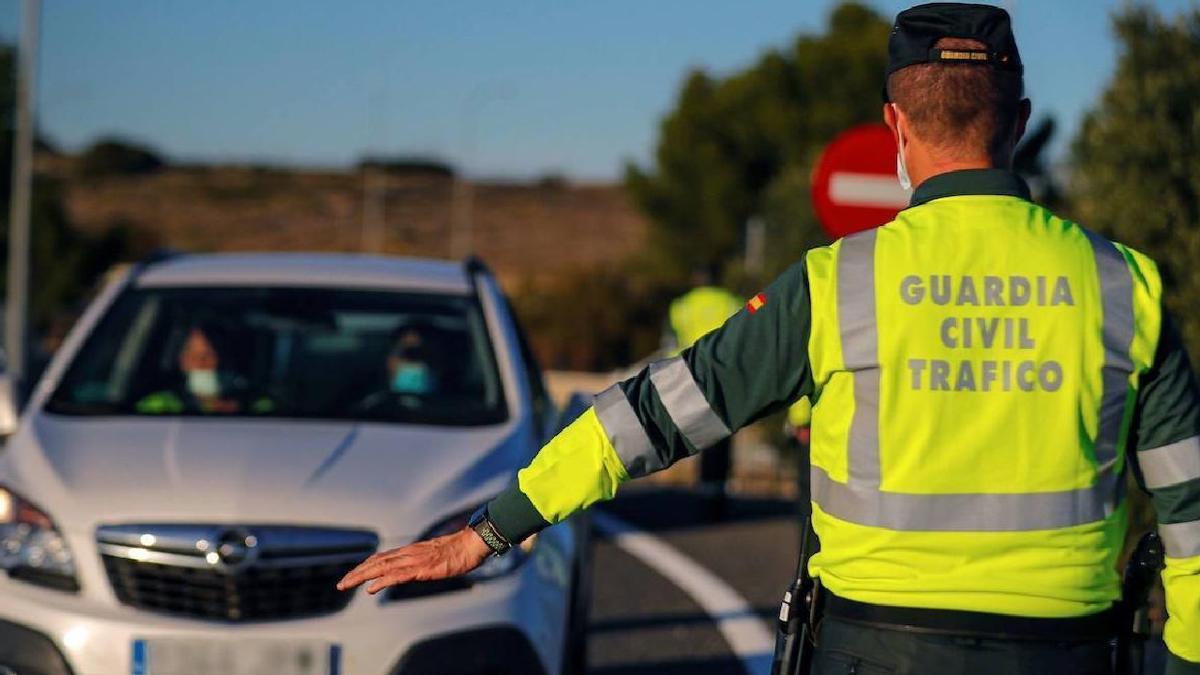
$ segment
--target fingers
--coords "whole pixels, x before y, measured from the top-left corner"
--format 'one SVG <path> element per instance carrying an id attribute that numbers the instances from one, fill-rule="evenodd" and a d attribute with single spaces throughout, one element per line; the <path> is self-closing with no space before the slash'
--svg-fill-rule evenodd
<path id="1" fill-rule="evenodd" d="M 369 569 L 362 566 L 359 566 L 349 572 L 336 584 L 336 588 L 341 591 L 351 590 L 368 580 L 376 577 L 371 575 Z"/>
<path id="2" fill-rule="evenodd" d="M 415 580 L 417 575 L 415 573 L 417 568 L 410 567 L 392 571 L 387 574 L 377 578 L 366 587 L 367 594 L 374 595 L 389 587 Z"/>
<path id="3" fill-rule="evenodd" d="M 481 564 L 490 552 L 480 540 L 478 551 L 467 546 L 472 541 L 450 535 L 416 543 L 372 555 L 344 576 L 337 584 L 337 588 L 343 591 L 352 589 L 369 582 L 367 590 L 372 595 L 391 586 L 412 581 L 439 580 L 464 574 Z M 470 537 L 478 537 L 471 531 Z"/>
<path id="4" fill-rule="evenodd" d="M 337 584 L 338 590 L 348 590 L 356 587 L 367 581 L 374 579 L 386 573 L 389 566 L 411 554 L 410 547 L 402 547 L 393 550 L 375 554 L 346 574 Z"/>
<path id="5" fill-rule="evenodd" d="M 431 576 L 431 567 L 429 563 L 415 562 L 407 557 L 403 559 L 392 559 L 389 563 L 378 564 L 360 572 L 354 571 L 338 584 L 339 590 L 349 590 L 368 582 L 366 589 L 369 594 L 373 595 L 391 586 L 412 581 L 421 580 Z"/>

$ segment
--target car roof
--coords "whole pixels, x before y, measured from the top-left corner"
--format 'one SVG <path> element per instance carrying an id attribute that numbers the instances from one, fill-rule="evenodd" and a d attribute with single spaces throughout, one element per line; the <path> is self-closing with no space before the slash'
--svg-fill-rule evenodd
<path id="1" fill-rule="evenodd" d="M 138 287 L 263 286 L 382 289 L 457 294 L 469 293 L 471 286 L 464 264 L 442 260 L 392 257 L 373 255 L 337 253 L 229 253 L 225 254 L 189 254 L 173 256 L 147 265 L 138 273 L 134 283 Z"/>

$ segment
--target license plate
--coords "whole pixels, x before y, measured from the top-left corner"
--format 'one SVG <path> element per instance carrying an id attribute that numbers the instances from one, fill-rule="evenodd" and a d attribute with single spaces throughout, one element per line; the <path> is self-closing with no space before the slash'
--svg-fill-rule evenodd
<path id="1" fill-rule="evenodd" d="M 175 638 L 135 640 L 133 644 L 132 675 L 261 675 L 268 672 L 274 675 L 340 675 L 340 647 L 324 642 L 277 640 L 207 640 Z"/>

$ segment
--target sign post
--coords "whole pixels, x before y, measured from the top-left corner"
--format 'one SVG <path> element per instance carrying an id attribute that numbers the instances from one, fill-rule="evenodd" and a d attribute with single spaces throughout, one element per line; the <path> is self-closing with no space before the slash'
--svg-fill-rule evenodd
<path id="1" fill-rule="evenodd" d="M 5 312 L 5 366 L 11 385 L 18 393 L 23 392 L 28 358 L 26 354 L 30 241 L 30 221 L 36 90 L 39 23 L 41 8 L 41 0 L 24 0 L 22 5 L 23 21 L 17 63 L 16 131 L 14 144 L 11 198 L 9 216 L 8 284 Z"/>

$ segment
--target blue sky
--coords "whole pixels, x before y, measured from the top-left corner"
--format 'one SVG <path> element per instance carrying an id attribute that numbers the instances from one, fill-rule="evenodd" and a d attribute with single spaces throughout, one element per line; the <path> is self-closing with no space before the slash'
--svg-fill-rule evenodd
<path id="1" fill-rule="evenodd" d="M 645 162 L 652 154 L 659 120 L 671 105 L 682 76 L 693 66 L 724 74 L 752 63 L 765 48 L 786 45 L 798 31 L 820 31 L 835 0 L 520 0 L 508 3 L 460 0 L 373 2 L 362 0 L 206 0 L 111 0 L 87 2 L 53 0 L 44 3 L 39 119 L 44 132 L 67 149 L 79 149 L 101 134 L 117 134 L 145 141 L 180 159 L 223 161 L 264 161 L 315 166 L 345 166 L 366 151 L 435 155 L 465 164 L 473 175 L 529 177 L 557 171 L 576 179 L 604 180 L 618 177 L 626 160 Z M 1061 124 L 1058 154 L 1110 75 L 1116 55 L 1108 15 L 1122 0 L 1009 0 L 1035 111 L 1053 113 Z M 17 0 L 0 2 L 0 37 L 14 39 L 20 21 Z M 1195 6 L 1196 0 L 1158 0 L 1152 4 L 1171 14 Z M 872 0 L 868 3 L 890 16 L 911 3 L 891 0 Z"/>

